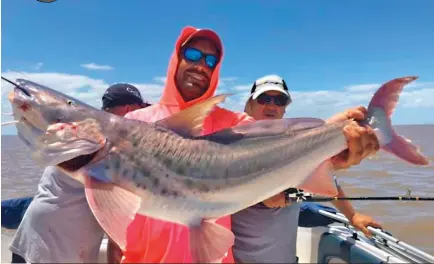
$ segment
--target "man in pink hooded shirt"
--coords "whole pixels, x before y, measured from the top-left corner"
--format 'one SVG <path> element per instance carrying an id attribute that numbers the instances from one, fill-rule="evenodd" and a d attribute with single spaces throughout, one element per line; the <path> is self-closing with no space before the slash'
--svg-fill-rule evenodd
<path id="1" fill-rule="evenodd" d="M 172 115 L 195 104 L 210 98 L 214 95 L 218 82 L 220 69 L 223 56 L 223 48 L 220 38 L 215 32 L 205 29 L 199 30 L 192 27 L 185 27 L 178 39 L 169 64 L 165 89 L 159 103 L 138 111 L 131 112 L 124 117 L 147 122 L 155 122 Z M 188 228 L 180 225 L 146 217 L 137 214 L 128 231 L 127 246 L 122 262 L 192 262 L 188 247 Z M 203 134 L 209 134 L 219 130 L 240 124 L 255 121 L 245 113 L 235 113 L 222 108 L 216 107 L 205 120 Z M 220 218 L 217 222 L 230 230 L 230 216 Z M 232 253 L 230 251 L 223 262 L 233 263 Z"/>
<path id="2" fill-rule="evenodd" d="M 206 29 L 198 29 L 191 27 L 185 27 L 178 38 L 169 64 L 165 89 L 159 103 L 143 109 L 128 113 L 125 117 L 150 123 L 170 116 L 213 96 L 217 87 L 220 69 L 223 56 L 223 48 L 220 38 L 214 31 Z M 136 215 L 134 219 L 128 228 L 126 249 L 123 253 L 122 263 L 137 262 L 146 263 L 166 263 L 170 262 L 185 263 L 192 262 L 189 247 L 188 227 L 140 215 Z M 368 146 L 376 145 L 375 139 L 372 138 L 372 131 L 368 131 L 363 127 L 346 126 L 351 133 L 346 132 L 347 140 L 352 143 L 357 142 L 361 149 L 354 149 L 350 148 L 340 156 L 348 166 L 356 164 L 370 153 L 378 150 Z M 245 113 L 236 113 L 216 106 L 203 123 L 203 135 L 208 134 L 237 125 L 255 121 Z M 362 118 L 365 113 L 357 109 L 351 109 L 335 116 L 335 121 L 352 118 Z M 231 230 L 231 223 L 230 216 L 226 216 L 215 221 Z M 228 255 L 221 261 L 225 263 L 234 263 L 232 249 L 228 249 Z M 109 260 L 116 260 L 111 258 L 109 253 Z"/>

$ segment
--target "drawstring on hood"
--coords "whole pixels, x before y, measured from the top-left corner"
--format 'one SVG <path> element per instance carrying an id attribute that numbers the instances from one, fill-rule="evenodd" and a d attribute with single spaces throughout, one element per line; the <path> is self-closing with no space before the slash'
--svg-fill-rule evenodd
<path id="1" fill-rule="evenodd" d="M 175 46 L 174 52 L 172 53 L 168 68 L 166 85 L 161 98 L 160 104 L 168 106 L 178 106 L 181 110 L 212 97 L 216 91 L 219 79 L 219 74 L 221 65 L 223 58 L 223 47 L 221 44 L 220 38 L 218 36 L 215 32 L 209 30 L 214 36 L 220 45 L 220 56 L 219 61 L 214 70 L 211 77 L 209 87 L 205 93 L 200 97 L 196 99 L 186 102 L 184 100 L 179 92 L 175 82 L 175 77 L 179 61 L 178 56 L 180 50 L 182 45 L 194 34 L 202 31 L 202 29 L 198 29 L 190 26 L 186 26 L 183 30 L 177 40 Z"/>

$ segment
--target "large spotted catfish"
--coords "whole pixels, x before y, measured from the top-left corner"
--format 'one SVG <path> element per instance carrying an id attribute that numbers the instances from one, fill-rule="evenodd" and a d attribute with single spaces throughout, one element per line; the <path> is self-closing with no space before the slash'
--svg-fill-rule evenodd
<path id="1" fill-rule="evenodd" d="M 350 121 L 327 124 L 322 120 L 313 118 L 298 118 L 261 121 L 224 130 L 205 136 L 200 135 L 203 121 L 215 105 L 223 101 L 227 95 L 216 96 L 165 119 L 152 124 L 130 120 L 102 111 L 52 89 L 27 80 L 17 79 L 13 91 L 8 95 L 12 105 L 18 134 L 32 152 L 34 159 L 44 165 L 57 165 L 80 155 L 99 152 L 91 163 L 75 171 L 64 171 L 69 175 L 84 184 L 88 202 L 97 220 L 106 232 L 121 248 L 125 249 L 127 228 L 136 213 L 188 226 L 190 234 L 190 252 L 195 262 L 210 262 L 222 260 L 235 240 L 232 232 L 214 222 L 216 218 L 231 214 L 262 201 L 291 187 L 300 187 L 311 192 L 324 195 L 335 195 L 336 191 L 330 176 L 330 158 L 348 148 L 343 129 Z M 363 123 L 373 128 L 379 140 L 381 148 L 412 164 L 425 165 L 429 162 L 410 141 L 396 134 L 390 120 L 403 87 L 417 77 L 405 77 L 392 80 L 382 85 L 374 95 L 368 107 L 368 117 Z"/>

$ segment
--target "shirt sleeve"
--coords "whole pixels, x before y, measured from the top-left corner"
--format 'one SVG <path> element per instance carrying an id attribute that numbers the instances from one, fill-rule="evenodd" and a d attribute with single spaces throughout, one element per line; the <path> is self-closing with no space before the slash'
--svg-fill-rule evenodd
<path id="1" fill-rule="evenodd" d="M 152 122 L 153 113 L 154 113 L 153 109 L 143 108 L 145 109 L 140 109 L 127 113 L 124 117 L 124 118 L 129 119 L 136 120 L 144 122 Z"/>
<path id="2" fill-rule="evenodd" d="M 233 123 L 232 126 L 234 126 L 246 124 L 254 122 L 255 120 L 254 118 L 243 112 L 238 112 L 240 113 L 233 113 L 235 114 L 235 118 Z"/>

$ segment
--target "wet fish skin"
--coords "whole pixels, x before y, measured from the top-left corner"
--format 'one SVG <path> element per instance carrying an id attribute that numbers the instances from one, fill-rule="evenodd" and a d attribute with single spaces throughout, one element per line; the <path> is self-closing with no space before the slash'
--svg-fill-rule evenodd
<path id="1" fill-rule="evenodd" d="M 327 159 L 347 148 L 345 136 L 342 132 L 345 122 L 325 125 L 322 120 L 310 118 L 259 121 L 253 124 L 228 129 L 206 136 L 196 136 L 194 132 L 208 112 L 225 97 L 216 97 L 154 124 L 125 119 L 96 109 L 51 89 L 22 79 L 19 83 L 22 87 L 16 90 L 10 100 L 14 106 L 14 114 L 27 120 L 17 127 L 19 132 L 25 131 L 25 139 L 40 161 L 54 165 L 70 159 L 75 155 L 87 154 L 100 150 L 95 162 L 75 172 L 66 172 L 72 177 L 84 183 L 89 204 L 97 219 L 108 235 L 122 247 L 126 247 L 125 233 L 135 213 L 190 226 L 193 259 L 200 261 L 219 260 L 233 242 L 233 233 L 209 221 L 238 211 L 291 187 L 311 187 L 321 194 L 335 193 L 328 172 Z M 410 143 L 401 139 L 391 128 L 390 116 L 402 87 L 416 78 L 406 77 L 393 80 L 382 86 L 373 98 L 368 109 L 370 115 L 365 123 L 374 128 L 383 148 L 414 164 L 423 165 L 428 161 Z M 316 189 L 305 183 L 315 180 Z M 219 238 L 212 244 L 203 239 Z M 26 89 L 29 96 L 21 90 Z M 28 106 L 20 108 L 24 103 Z"/>
<path id="2" fill-rule="evenodd" d="M 253 192 L 244 186 L 248 184 L 277 193 L 291 186 L 297 186 L 313 170 L 323 161 L 333 156 L 346 148 L 346 139 L 341 130 L 348 122 L 323 126 L 323 121 L 316 120 L 315 126 L 322 125 L 303 133 L 301 131 L 289 133 L 285 136 L 279 134 L 261 142 L 254 137 L 239 140 L 229 145 L 211 141 L 204 137 L 200 139 L 184 139 L 168 130 L 157 133 L 151 133 L 141 126 L 130 127 L 120 119 L 120 123 L 109 128 L 106 137 L 113 146 L 108 153 L 108 158 L 104 159 L 100 165 L 90 169 L 89 176 L 107 175 L 107 182 L 113 182 L 141 196 L 147 196 L 146 200 L 155 205 L 168 203 L 168 199 L 175 199 L 177 203 L 171 202 L 172 206 L 164 205 L 164 210 L 175 212 L 177 207 L 183 207 L 182 214 L 190 219 L 180 223 L 188 225 L 197 215 L 188 216 L 185 212 L 187 207 L 196 214 L 201 213 L 206 219 L 229 214 L 261 201 L 270 194 Z M 289 166 L 294 167 L 308 167 L 308 171 L 291 177 L 281 177 L 273 181 L 264 179 L 277 176 L 264 174 L 272 174 L 277 170 L 291 171 Z M 303 158 L 314 158 L 308 166 L 299 166 L 300 162 L 308 164 Z M 174 220 L 170 214 L 166 220 Z M 300 122 L 306 122 L 305 118 L 300 120 Z M 131 132 L 126 134 L 122 129 Z M 328 151 L 322 150 L 323 145 Z M 321 153 L 317 158 L 316 153 Z"/>

